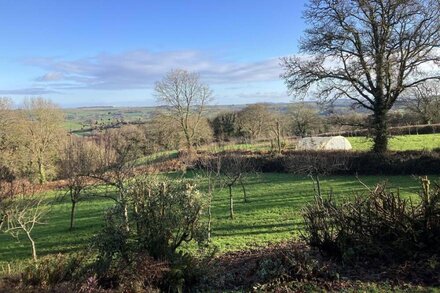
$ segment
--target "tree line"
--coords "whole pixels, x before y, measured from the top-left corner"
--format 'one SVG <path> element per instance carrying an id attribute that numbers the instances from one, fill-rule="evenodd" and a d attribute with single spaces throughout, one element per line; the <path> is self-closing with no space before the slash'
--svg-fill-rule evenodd
<path id="1" fill-rule="evenodd" d="M 353 131 L 359 129 L 371 129 L 370 133 L 374 133 L 374 117 L 364 112 L 355 112 L 349 113 L 332 108 L 320 108 L 317 104 L 304 102 L 292 104 L 284 109 L 275 110 L 267 104 L 256 104 L 245 106 L 241 110 L 222 112 L 213 117 L 206 108 L 212 100 L 212 92 L 208 86 L 202 82 L 197 74 L 181 70 L 174 70 L 156 84 L 156 96 L 161 106 L 147 123 L 136 125 L 120 125 L 114 129 L 105 129 L 94 131 L 90 137 L 82 138 L 69 134 L 63 126 L 64 120 L 64 112 L 48 99 L 40 98 L 26 99 L 20 108 L 13 108 L 12 101 L 7 98 L 0 98 L 0 175 L 2 180 L 11 181 L 17 178 L 26 178 L 33 182 L 44 183 L 49 179 L 62 178 L 65 174 L 62 158 L 66 158 L 69 149 L 80 140 L 87 141 L 88 145 L 95 144 L 104 137 L 119 134 L 128 136 L 139 157 L 162 151 L 183 149 L 192 152 L 200 146 L 214 142 L 253 143 L 259 140 L 269 141 L 274 152 L 280 153 L 286 146 L 286 138 L 293 136 L 301 137 L 315 135 L 325 132 Z M 386 117 L 387 126 L 405 126 L 417 124 L 428 124 L 440 122 L 440 96 L 439 83 L 431 81 L 410 89 L 399 110 L 389 112 Z M 100 141 L 104 149 L 109 146 Z"/>

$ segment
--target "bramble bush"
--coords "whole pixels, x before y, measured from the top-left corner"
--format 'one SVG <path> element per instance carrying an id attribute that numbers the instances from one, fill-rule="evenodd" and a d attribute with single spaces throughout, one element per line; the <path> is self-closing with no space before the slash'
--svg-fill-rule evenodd
<path id="1" fill-rule="evenodd" d="M 398 192 L 391 192 L 385 184 L 379 184 L 365 195 L 361 194 L 356 195 L 352 201 L 342 203 L 338 203 L 332 195 L 325 199 L 317 193 L 314 202 L 306 206 L 303 212 L 305 224 L 305 240 L 312 246 L 331 256 L 337 257 L 345 261 L 354 261 L 365 258 L 377 258 L 384 262 L 398 262 L 440 254 L 440 186 L 436 183 L 432 189 L 431 184 L 426 176 L 421 181 L 421 189 L 418 200 L 413 200 L 408 197 L 404 197 Z"/>

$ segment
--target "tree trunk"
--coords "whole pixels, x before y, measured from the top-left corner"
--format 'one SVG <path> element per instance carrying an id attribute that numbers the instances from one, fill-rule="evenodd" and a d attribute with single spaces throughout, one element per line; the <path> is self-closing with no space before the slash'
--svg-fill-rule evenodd
<path id="1" fill-rule="evenodd" d="M 139 209 L 137 204 L 135 202 L 134 207 L 134 216 L 136 220 L 136 227 L 137 235 L 141 235 L 141 228 L 138 218 L 139 220 Z"/>
<path id="2" fill-rule="evenodd" d="M 230 185 L 228 186 L 229 190 L 229 196 L 230 212 L 230 219 L 233 220 L 234 218 L 233 200 L 232 191 L 232 185 Z"/>
<path id="3" fill-rule="evenodd" d="M 127 203 L 124 202 L 123 205 L 123 212 L 125 228 L 125 229 L 128 233 L 130 229 L 129 225 L 128 210 Z"/>
<path id="4" fill-rule="evenodd" d="M 212 222 L 212 206 L 211 208 L 212 202 L 210 201 L 208 208 L 208 233 L 207 237 L 209 242 L 211 240 Z"/>
<path id="5" fill-rule="evenodd" d="M 373 118 L 374 142 L 373 151 L 376 153 L 382 154 L 386 152 L 388 148 L 388 136 L 387 115 L 387 111 L 382 107 L 380 107 L 374 111 Z"/>
<path id="6" fill-rule="evenodd" d="M 320 182 L 319 175 L 316 175 L 315 179 L 316 177 L 317 191 L 319 197 L 322 197 L 321 186 Z"/>
<path id="7" fill-rule="evenodd" d="M 123 183 L 119 183 L 117 187 L 119 190 L 119 196 L 118 200 L 123 212 L 123 217 L 125 229 L 128 233 L 130 229 L 129 226 L 129 219 L 127 202 L 125 196 L 125 189 Z"/>
<path id="8" fill-rule="evenodd" d="M 191 138 L 189 134 L 187 129 L 184 129 L 184 134 L 187 146 L 187 150 L 190 154 L 192 151 L 192 143 Z"/>
<path id="9" fill-rule="evenodd" d="M 212 240 L 211 239 L 212 219 L 212 199 L 213 191 L 212 182 L 211 173 L 209 173 L 208 180 L 208 197 L 209 200 L 208 205 L 208 211 L 207 236 L 208 241 Z"/>
<path id="10" fill-rule="evenodd" d="M 277 129 L 276 130 L 277 145 L 278 149 L 278 154 L 281 154 L 281 130 L 279 121 L 277 121 L 276 124 Z"/>
<path id="11" fill-rule="evenodd" d="M 39 182 L 41 184 L 45 183 L 46 181 L 46 174 L 44 165 L 41 159 L 38 159 L 37 164 L 38 164 Z"/>
<path id="12" fill-rule="evenodd" d="M 37 261 L 36 246 L 34 241 L 31 236 L 29 232 L 26 232 L 27 237 L 31 244 L 32 252 L 32 257 L 34 261 Z"/>
<path id="13" fill-rule="evenodd" d="M 73 230 L 74 225 L 75 209 L 76 205 L 76 201 L 74 200 L 72 200 L 71 212 L 70 225 L 70 230 Z"/>

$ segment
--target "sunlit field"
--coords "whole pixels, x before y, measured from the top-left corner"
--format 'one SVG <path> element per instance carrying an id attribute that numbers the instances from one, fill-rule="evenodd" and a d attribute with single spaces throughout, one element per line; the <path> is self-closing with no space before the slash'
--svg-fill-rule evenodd
<path id="1" fill-rule="evenodd" d="M 394 136 L 390 138 L 389 145 L 389 149 L 393 151 L 425 150 L 432 150 L 440 147 L 440 134 L 424 134 L 422 135 L 410 135 Z M 372 140 L 364 137 L 348 137 L 348 139 L 352 145 L 353 149 L 359 151 L 367 151 L 371 149 L 373 144 Z"/>
<path id="2" fill-rule="evenodd" d="M 238 186 L 233 190 L 235 201 L 235 220 L 229 220 L 229 200 L 226 188 L 220 191 L 214 195 L 213 206 L 213 228 L 212 236 L 213 243 L 218 246 L 221 252 L 263 246 L 268 243 L 288 240 L 294 237 L 299 237 L 301 229 L 301 210 L 307 202 L 313 199 L 313 183 L 309 178 L 295 176 L 287 174 L 266 173 L 251 177 L 247 181 L 248 203 L 244 203 L 241 190 Z M 38 254 L 42 256 L 51 254 L 76 252 L 90 244 L 90 239 L 102 226 L 104 212 L 115 203 L 111 200 L 96 198 L 81 202 L 77 208 L 76 227 L 73 231 L 69 230 L 70 203 L 67 198 L 60 199 L 61 191 L 57 192 L 48 192 L 46 197 L 48 201 L 52 202 L 51 209 L 46 219 L 46 224 L 37 226 L 34 231 Z M 22 237 L 19 242 L 5 234 L 0 234 L 0 264 L 4 265 L 8 262 L 22 261 L 30 258 L 30 248 L 26 239 Z M 355 177 L 348 176 L 323 177 L 322 182 L 323 189 L 327 194 L 331 189 L 336 197 L 341 199 L 351 195 L 355 192 L 365 192 L 364 188 Z M 377 182 L 387 180 L 390 188 L 400 187 L 401 192 L 408 195 L 417 191 L 418 182 L 409 176 L 393 176 L 388 178 L 373 176 L 365 176 L 360 179 L 368 185 L 373 185 Z"/>

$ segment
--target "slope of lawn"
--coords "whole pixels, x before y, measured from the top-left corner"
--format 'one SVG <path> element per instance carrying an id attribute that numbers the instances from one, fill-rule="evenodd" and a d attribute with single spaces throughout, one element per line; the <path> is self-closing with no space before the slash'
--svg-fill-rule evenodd
<path id="1" fill-rule="evenodd" d="M 390 139 L 389 144 L 389 149 L 395 151 L 423 150 L 432 150 L 436 148 L 440 148 L 440 134 L 425 134 L 421 135 L 410 135 L 394 136 Z M 367 151 L 371 149 L 373 144 L 372 140 L 364 137 L 346 137 L 351 143 L 354 150 L 361 151 Z"/>
<path id="2" fill-rule="evenodd" d="M 213 205 L 213 242 L 223 251 L 236 250 L 288 239 L 298 236 L 301 226 L 301 219 L 300 212 L 305 203 L 313 199 L 313 189 L 311 180 L 305 177 L 297 177 L 287 174 L 266 173 L 248 179 L 247 187 L 249 202 L 243 203 L 241 189 L 237 187 L 233 189 L 235 201 L 235 220 L 229 220 L 228 197 L 226 189 L 220 191 L 214 196 Z M 114 204 L 110 199 L 93 199 L 80 203 L 77 209 L 76 227 L 75 231 L 68 231 L 70 207 L 68 199 L 53 201 L 58 196 L 53 192 L 47 193 L 47 199 L 53 202 L 51 211 L 46 220 L 46 224 L 35 227 L 34 235 L 39 256 L 59 253 L 74 252 L 88 245 L 90 239 L 100 228 L 103 222 L 103 213 Z M 23 236 L 17 241 L 5 234 L 0 234 L 0 273 L 5 262 L 19 262 L 30 257 L 30 247 Z M 355 191 L 365 190 L 355 177 L 327 177 L 322 179 L 323 190 L 328 191 L 332 188 L 334 195 L 338 198 L 351 195 Z M 388 178 L 390 188 L 401 187 L 401 192 L 407 194 L 417 190 L 418 183 L 409 176 L 396 176 Z M 363 182 L 371 186 L 385 178 L 373 176 L 361 177 Z"/>

